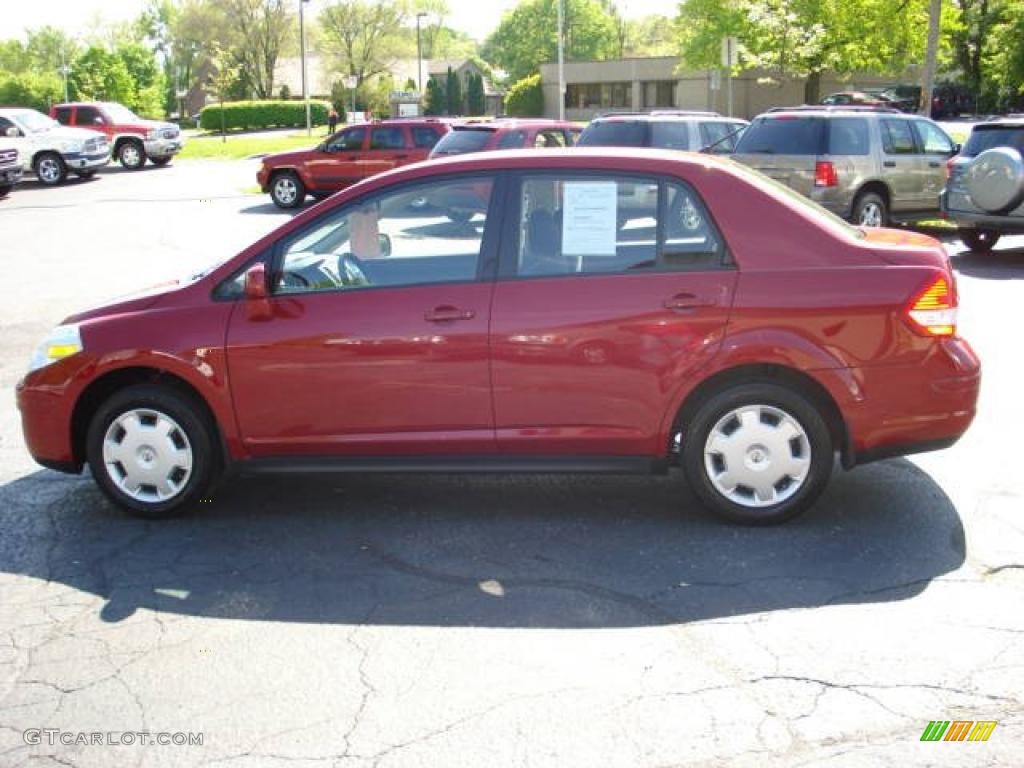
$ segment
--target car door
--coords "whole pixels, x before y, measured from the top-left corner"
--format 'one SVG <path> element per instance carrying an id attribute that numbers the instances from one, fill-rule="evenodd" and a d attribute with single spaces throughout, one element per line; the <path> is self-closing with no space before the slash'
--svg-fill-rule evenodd
<path id="1" fill-rule="evenodd" d="M 680 181 L 634 175 L 539 172 L 521 175 L 514 184 L 501 255 L 501 268 L 492 306 L 491 333 L 495 423 L 499 451 L 511 454 L 527 453 L 649 455 L 667 449 L 657 440 L 674 395 L 690 376 L 711 358 L 721 342 L 737 278 L 723 241 L 696 191 Z M 627 215 L 621 209 L 624 199 L 639 201 Z M 641 194 L 623 195 L 623 186 L 644 190 Z"/>
<path id="2" fill-rule="evenodd" d="M 362 165 L 365 144 L 368 139 L 368 132 L 365 126 L 354 126 L 343 131 L 330 138 L 323 147 L 314 157 L 305 161 L 306 168 L 317 190 L 337 190 L 361 180 L 366 175 Z"/>
<path id="3" fill-rule="evenodd" d="M 114 127 L 98 108 L 86 105 L 80 105 L 75 108 L 74 126 L 85 128 L 103 133 L 110 141 L 114 138 L 115 132 Z"/>
<path id="4" fill-rule="evenodd" d="M 494 176 L 476 174 L 411 184 L 371 194 L 325 212 L 276 244 L 270 274 L 269 316 L 251 313 L 245 300 L 238 302 L 228 327 L 227 354 L 232 394 L 243 443 L 252 456 L 417 454 L 422 453 L 487 453 L 495 451 L 488 352 L 488 324 L 496 258 L 491 223 L 497 209 Z M 447 215 L 453 200 L 469 184 L 488 196 L 485 208 L 455 221 Z"/>
<path id="5" fill-rule="evenodd" d="M 928 120 L 920 119 L 912 121 L 918 144 L 923 156 L 922 170 L 923 178 L 923 202 L 925 207 L 939 209 L 939 196 L 946 182 L 946 163 L 953 154 L 953 141 L 941 128 Z"/>
<path id="6" fill-rule="evenodd" d="M 404 127 L 397 125 L 376 125 L 371 128 L 370 132 L 369 145 L 362 162 L 366 178 L 408 163 L 412 161 L 412 149 L 409 144 L 409 138 Z"/>
<path id="7" fill-rule="evenodd" d="M 911 125 L 911 121 L 903 118 L 894 117 L 879 119 L 882 142 L 882 178 L 891 190 L 890 209 L 895 212 L 918 210 L 925 206 L 924 177 L 924 160 L 918 149 Z"/>

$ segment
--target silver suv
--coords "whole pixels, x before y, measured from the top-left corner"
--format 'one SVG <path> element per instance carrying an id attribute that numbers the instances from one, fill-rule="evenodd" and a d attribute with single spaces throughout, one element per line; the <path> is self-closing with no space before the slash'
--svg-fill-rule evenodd
<path id="1" fill-rule="evenodd" d="M 873 227 L 886 226 L 893 221 L 911 221 L 937 217 L 939 209 L 939 196 L 945 182 L 945 163 L 960 149 L 940 127 L 929 119 L 884 108 L 832 107 L 798 107 L 771 111 L 755 118 L 740 138 L 733 158 L 781 182 L 838 215 L 859 225 Z"/>
<path id="2" fill-rule="evenodd" d="M 976 124 L 961 154 L 949 162 L 949 178 L 941 199 L 941 208 L 946 217 L 957 224 L 962 242 L 974 252 L 990 252 L 1003 233 L 1024 233 L 1024 117 Z"/>
<path id="3" fill-rule="evenodd" d="M 597 117 L 587 125 L 577 142 L 577 146 L 592 146 L 651 147 L 690 151 L 705 150 L 718 153 L 729 153 L 733 150 L 740 135 L 748 123 L 737 118 L 724 117 L 716 112 L 709 112 L 674 110 L 656 110 L 645 113 L 617 113 Z"/>

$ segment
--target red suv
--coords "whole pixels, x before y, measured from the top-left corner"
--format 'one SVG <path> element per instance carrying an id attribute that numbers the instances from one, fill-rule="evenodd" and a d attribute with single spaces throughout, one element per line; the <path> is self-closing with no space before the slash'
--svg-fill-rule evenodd
<path id="1" fill-rule="evenodd" d="M 702 502 L 725 519 L 757 524 L 784 521 L 809 507 L 827 483 L 837 453 L 846 468 L 884 457 L 949 446 L 974 419 L 980 362 L 956 330 L 957 292 L 948 258 L 938 242 L 917 233 L 852 227 L 754 172 L 724 159 L 652 149 L 495 152 L 437 161 L 375 176 L 297 217 L 231 259 L 183 283 L 69 317 L 42 343 L 17 391 L 26 443 L 39 464 L 75 473 L 87 462 L 99 486 L 116 504 L 145 517 L 168 515 L 204 499 L 222 471 L 664 472 L 679 464 Z M 616 209 L 623 186 L 651 188 L 650 205 L 619 226 Z M 487 205 L 460 221 L 446 215 L 468 188 Z"/>
<path id="2" fill-rule="evenodd" d="M 338 132 L 313 149 L 273 154 L 264 158 L 256 179 L 264 193 L 269 193 L 275 205 L 285 209 L 301 207 L 308 193 L 321 198 L 383 171 L 427 159 L 430 151 L 449 129 L 448 121 L 429 119 L 399 119 L 352 125 Z"/>
<path id="3" fill-rule="evenodd" d="M 51 107 L 50 116 L 63 125 L 86 128 L 104 133 L 113 147 L 113 155 L 126 169 L 140 170 L 148 160 L 158 166 L 167 165 L 184 146 L 184 139 L 178 126 L 172 123 L 143 119 L 121 104 L 105 102 L 81 103 L 59 104 Z"/>
<path id="4" fill-rule="evenodd" d="M 573 123 L 542 119 L 499 118 L 485 121 L 470 121 L 452 126 L 452 130 L 434 147 L 430 154 L 431 158 L 502 149 L 571 147 L 575 145 L 582 131 L 581 127 Z"/>

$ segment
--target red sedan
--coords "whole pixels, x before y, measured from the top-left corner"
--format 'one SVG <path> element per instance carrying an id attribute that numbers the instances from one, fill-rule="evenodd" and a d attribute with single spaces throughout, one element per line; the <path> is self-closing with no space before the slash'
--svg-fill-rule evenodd
<path id="1" fill-rule="evenodd" d="M 879 458 L 952 445 L 974 417 L 980 362 L 956 330 L 957 292 L 947 256 L 935 240 L 911 233 L 853 228 L 789 190 L 729 160 L 653 150 L 500 151 L 410 166 L 362 182 L 299 216 L 221 265 L 186 282 L 70 317 L 42 344 L 17 392 L 26 441 L 38 463 L 76 473 L 87 463 L 104 493 L 132 513 L 157 518 L 196 504 L 224 470 L 665 472 L 678 464 L 707 508 L 729 520 L 755 524 L 783 521 L 810 507 L 827 483 L 837 454 L 846 469 Z M 484 203 L 464 208 L 467 187 Z"/>

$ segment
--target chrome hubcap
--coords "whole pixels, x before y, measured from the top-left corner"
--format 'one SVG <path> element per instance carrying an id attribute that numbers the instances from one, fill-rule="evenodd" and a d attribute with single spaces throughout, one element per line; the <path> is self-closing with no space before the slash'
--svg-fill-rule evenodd
<path id="1" fill-rule="evenodd" d="M 716 490 L 731 501 L 745 507 L 756 508 L 776 505 L 793 496 L 805 483 L 810 469 L 811 457 L 810 442 L 804 429 L 794 417 L 779 408 L 765 405 L 748 405 L 728 411 L 715 425 L 707 437 L 704 452 L 705 468 L 709 479 Z"/>
<path id="2" fill-rule="evenodd" d="M 43 181 L 52 183 L 58 180 L 60 175 L 60 168 L 58 162 L 51 158 L 45 158 L 39 163 L 38 174 Z"/>
<path id="3" fill-rule="evenodd" d="M 130 166 L 134 166 L 138 164 L 140 160 L 140 150 L 133 144 L 126 144 L 121 151 L 121 160 L 124 165 Z"/>
<path id="4" fill-rule="evenodd" d="M 297 199 L 297 187 L 293 180 L 287 177 L 277 179 L 274 186 L 275 196 L 278 201 L 285 204 L 291 204 Z"/>
<path id="5" fill-rule="evenodd" d="M 174 420 L 165 414 L 151 409 L 135 409 L 119 415 L 109 426 L 103 441 L 103 460 L 108 476 L 119 489 L 134 500 L 151 503 L 167 501 L 180 494 L 190 478 L 193 467 L 193 452 L 186 434 Z"/>
<path id="6" fill-rule="evenodd" d="M 860 225 L 868 227 L 880 227 L 883 225 L 882 216 L 882 211 L 881 206 L 876 203 L 868 202 L 861 210 Z"/>

